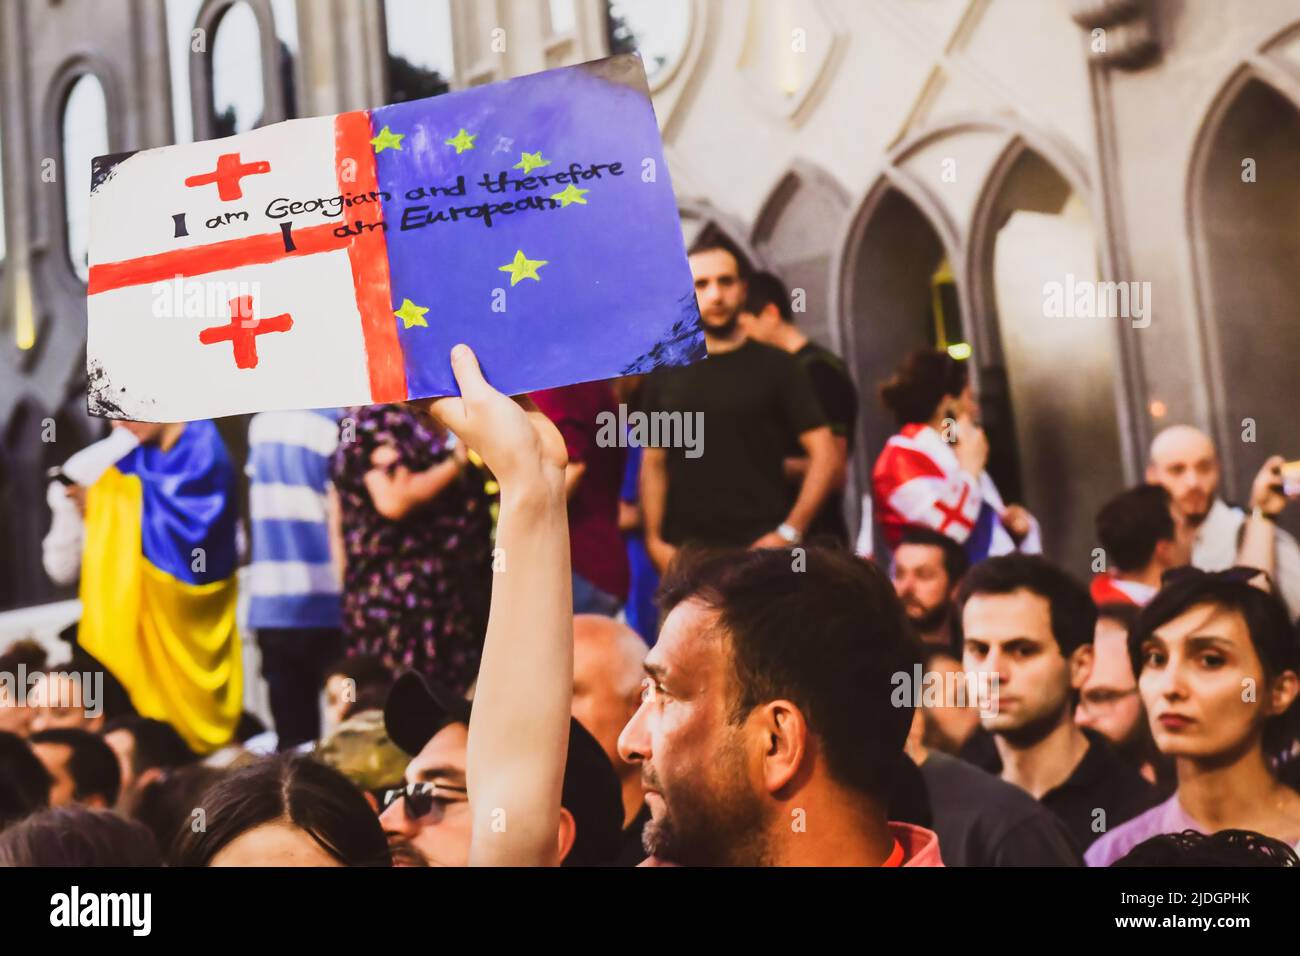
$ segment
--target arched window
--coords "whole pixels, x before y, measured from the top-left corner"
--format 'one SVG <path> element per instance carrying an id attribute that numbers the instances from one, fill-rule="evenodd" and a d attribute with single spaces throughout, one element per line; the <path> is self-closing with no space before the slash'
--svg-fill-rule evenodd
<path id="1" fill-rule="evenodd" d="M 454 73 L 454 61 L 449 0 L 386 0 L 384 7 L 386 28 L 388 103 L 396 103 L 438 95 L 448 90 Z"/>
<path id="2" fill-rule="evenodd" d="M 172 103 L 174 142 L 185 143 L 194 141 L 190 77 L 190 57 L 205 55 L 207 42 L 194 34 L 199 8 L 204 0 L 165 0 L 165 10 L 169 68 L 172 91 Z"/>
<path id="3" fill-rule="evenodd" d="M 67 255 L 75 273 L 85 283 L 88 273 L 89 208 L 92 158 L 109 153 L 106 101 L 103 88 L 97 77 L 88 73 L 79 77 L 71 87 L 64 102 L 61 124 L 63 162 L 62 167 L 66 224 Z"/>
<path id="4" fill-rule="evenodd" d="M 297 83 L 296 62 L 299 46 L 296 0 L 269 0 L 269 13 L 258 3 L 274 28 L 274 53 L 269 68 L 258 14 L 243 0 L 224 5 L 207 5 L 204 0 L 165 0 L 169 69 L 171 82 L 174 142 L 180 143 L 226 135 L 297 115 Z M 265 69 L 271 69 L 273 103 L 266 103 Z M 194 88 L 196 72 L 208 77 Z M 196 123 L 194 111 L 207 113 Z"/>
<path id="5" fill-rule="evenodd" d="M 270 0 L 275 34 L 277 42 L 276 68 L 284 105 L 284 119 L 298 117 L 296 71 L 296 61 L 299 51 L 297 12 L 297 0 Z"/>
<path id="6" fill-rule="evenodd" d="M 1300 296 L 1300 181 L 1294 172 L 1300 159 L 1300 104 L 1288 93 L 1252 75 L 1225 97 L 1208 119 L 1196 151 L 1189 185 L 1208 344 L 1222 384 L 1219 414 L 1238 448 L 1224 457 L 1224 477 L 1230 493 L 1244 499 L 1255 474 L 1274 447 L 1286 448 L 1291 458 L 1300 443 L 1300 431 L 1291 408 L 1295 392 L 1295 357 L 1300 349 L 1300 329 L 1293 317 L 1294 304 Z M 1258 444 L 1238 439 L 1247 421 L 1263 438 Z M 1297 531 L 1294 506 L 1283 514 L 1283 526 Z"/>
<path id="7" fill-rule="evenodd" d="M 219 137 L 248 131 L 263 123 L 265 111 L 261 33 L 255 14 L 244 0 L 239 0 L 223 12 L 214 29 L 211 41 L 212 73 L 212 116 L 214 124 L 213 135 Z"/>
<path id="8" fill-rule="evenodd" d="M 640 52 L 651 85 L 668 74 L 681 58 L 686 48 L 689 33 L 691 12 L 689 0 L 608 0 L 606 5 L 607 17 L 607 31 L 610 53 Z"/>

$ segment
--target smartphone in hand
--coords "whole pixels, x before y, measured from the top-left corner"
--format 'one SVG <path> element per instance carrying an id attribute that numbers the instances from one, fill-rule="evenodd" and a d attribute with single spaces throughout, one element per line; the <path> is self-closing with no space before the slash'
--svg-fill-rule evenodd
<path id="1" fill-rule="evenodd" d="M 1282 489 L 1284 494 L 1289 498 L 1300 497 L 1300 459 L 1283 463 L 1280 468 L 1283 481 Z"/>

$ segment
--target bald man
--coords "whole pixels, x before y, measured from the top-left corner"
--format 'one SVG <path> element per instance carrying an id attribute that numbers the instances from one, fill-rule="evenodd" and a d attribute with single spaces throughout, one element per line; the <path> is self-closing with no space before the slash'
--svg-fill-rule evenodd
<path id="1" fill-rule="evenodd" d="M 634 866 L 646 857 L 641 842 L 641 830 L 650 815 L 645 806 L 639 766 L 625 761 L 619 756 L 617 746 L 619 734 L 639 708 L 644 674 L 642 663 L 648 650 L 641 638 L 627 626 L 611 618 L 592 614 L 581 614 L 574 617 L 574 679 L 572 714 L 598 741 L 613 765 L 621 785 L 624 809 L 624 851 L 618 862 Z"/>
<path id="2" fill-rule="evenodd" d="M 1147 480 L 1166 486 L 1175 503 L 1196 528 L 1192 559 L 1193 565 L 1204 570 L 1218 570 L 1238 564 L 1261 568 L 1271 575 L 1293 618 L 1300 616 L 1300 546 L 1292 536 L 1275 525 L 1276 518 L 1289 501 L 1282 492 L 1281 456 L 1270 456 L 1252 482 L 1248 511 L 1226 504 L 1218 494 L 1221 467 L 1213 443 L 1205 433 L 1188 425 L 1175 425 L 1161 431 L 1152 441 L 1146 475 Z"/>

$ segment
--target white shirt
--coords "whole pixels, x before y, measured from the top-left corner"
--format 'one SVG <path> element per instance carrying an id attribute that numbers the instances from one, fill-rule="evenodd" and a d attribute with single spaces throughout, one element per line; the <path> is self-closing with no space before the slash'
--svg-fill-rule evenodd
<path id="1" fill-rule="evenodd" d="M 1242 527 L 1247 517 L 1242 509 L 1228 505 L 1217 497 L 1197 531 L 1193 549 L 1192 562 L 1195 567 L 1208 571 L 1219 571 L 1233 566 L 1236 562 Z M 1275 533 L 1274 569 L 1273 578 L 1293 620 L 1300 615 L 1300 544 L 1287 532 L 1278 527 Z"/>

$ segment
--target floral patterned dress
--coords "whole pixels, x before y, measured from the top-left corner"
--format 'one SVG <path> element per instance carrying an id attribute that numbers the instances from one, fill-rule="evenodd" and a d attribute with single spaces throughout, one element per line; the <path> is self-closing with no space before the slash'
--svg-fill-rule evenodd
<path id="1" fill-rule="evenodd" d="M 396 466 L 423 472 L 448 458 L 452 452 L 431 422 L 413 410 L 393 404 L 353 408 L 341 423 L 343 438 L 332 462 L 333 478 L 339 495 L 346 555 L 343 602 L 343 625 L 349 654 L 378 654 L 393 670 L 416 670 L 463 694 L 477 675 L 486 628 L 492 576 L 492 500 L 484 488 L 484 473 L 471 467 L 433 499 L 395 522 L 377 513 L 364 482 L 373 451 L 386 444 L 397 452 Z"/>

